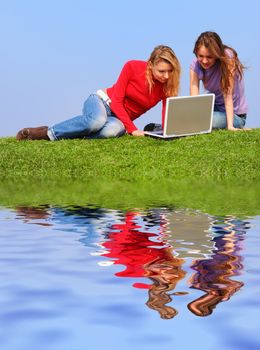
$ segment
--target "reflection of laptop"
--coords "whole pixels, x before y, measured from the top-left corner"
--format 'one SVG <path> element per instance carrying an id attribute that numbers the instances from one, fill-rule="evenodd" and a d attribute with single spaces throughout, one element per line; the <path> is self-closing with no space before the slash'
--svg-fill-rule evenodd
<path id="1" fill-rule="evenodd" d="M 146 131 L 145 134 L 153 137 L 166 138 L 171 138 L 206 133 L 210 133 L 212 128 L 212 123 L 215 95 L 213 94 L 201 94 L 203 95 L 170 97 L 166 101 L 166 108 L 164 126 L 164 130 L 150 132 Z"/>

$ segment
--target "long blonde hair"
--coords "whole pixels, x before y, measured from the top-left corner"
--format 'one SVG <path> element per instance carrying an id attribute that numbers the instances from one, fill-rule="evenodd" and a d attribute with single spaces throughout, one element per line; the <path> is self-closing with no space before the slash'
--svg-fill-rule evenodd
<path id="1" fill-rule="evenodd" d="M 230 88 L 230 80 L 235 76 L 233 75 L 237 73 L 240 79 L 242 79 L 245 67 L 238 58 L 237 52 L 232 48 L 226 45 L 224 45 L 221 39 L 217 33 L 209 31 L 201 33 L 196 42 L 194 48 L 193 53 L 197 56 L 198 51 L 201 46 L 205 46 L 220 65 L 221 77 L 221 89 L 223 93 L 228 93 Z M 232 53 L 232 57 L 229 57 L 226 52 L 226 50 L 230 50 Z"/>
<path id="2" fill-rule="evenodd" d="M 149 91 L 151 92 L 153 88 L 154 82 L 152 71 L 152 66 L 162 61 L 169 63 L 172 67 L 172 71 L 167 81 L 164 85 L 164 92 L 166 97 L 178 95 L 180 83 L 180 79 L 181 69 L 180 64 L 174 52 L 170 47 L 164 45 L 160 45 L 155 47 L 150 56 L 147 62 L 146 77 L 147 82 L 149 87 Z"/>

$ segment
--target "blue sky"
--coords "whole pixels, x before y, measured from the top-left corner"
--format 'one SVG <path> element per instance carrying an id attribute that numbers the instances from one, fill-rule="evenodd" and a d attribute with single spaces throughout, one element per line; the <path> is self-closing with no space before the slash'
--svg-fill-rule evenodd
<path id="1" fill-rule="evenodd" d="M 164 44 L 171 46 L 180 60 L 182 67 L 181 95 L 189 94 L 189 65 L 193 57 L 193 45 L 198 35 L 205 30 L 217 31 L 225 43 L 235 48 L 241 60 L 248 68 L 245 74 L 246 92 L 249 105 L 249 114 L 247 126 L 260 127 L 258 100 L 258 86 L 257 81 L 260 77 L 260 52 L 259 47 L 260 27 L 259 23 L 260 3 L 255 1 L 229 0 L 208 1 L 202 0 L 195 1 L 191 0 L 178 1 L 172 0 L 122 0 L 98 1 L 76 0 L 0 0 L 1 64 L 0 68 L 1 80 L 1 97 L 0 112 L 2 121 L 0 136 L 15 135 L 18 129 L 28 126 L 49 125 L 81 113 L 83 101 L 93 92 L 100 88 L 111 86 L 115 81 L 124 63 L 130 59 L 147 59 L 155 45 Z M 149 121 L 160 122 L 162 106 L 158 105 L 136 121 L 137 126 L 141 128 Z"/>

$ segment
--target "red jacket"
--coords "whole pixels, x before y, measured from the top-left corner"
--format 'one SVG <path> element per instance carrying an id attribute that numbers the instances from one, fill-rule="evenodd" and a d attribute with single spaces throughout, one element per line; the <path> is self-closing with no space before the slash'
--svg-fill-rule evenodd
<path id="1" fill-rule="evenodd" d="M 154 85 L 151 93 L 150 94 L 149 89 L 145 74 L 147 65 L 147 62 L 143 61 L 132 60 L 127 62 L 124 66 L 116 83 L 111 87 L 107 89 L 107 93 L 111 100 L 110 108 L 123 123 L 128 133 L 131 133 L 138 128 L 132 122 L 138 117 L 143 114 L 162 100 L 163 104 L 162 113 L 162 124 L 164 123 L 165 101 L 166 97 L 163 90 L 164 84 L 154 80 Z"/>

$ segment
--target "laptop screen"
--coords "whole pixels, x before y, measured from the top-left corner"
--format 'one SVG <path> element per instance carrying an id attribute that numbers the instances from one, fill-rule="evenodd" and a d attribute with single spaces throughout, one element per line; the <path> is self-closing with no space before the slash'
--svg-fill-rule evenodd
<path id="1" fill-rule="evenodd" d="M 166 113 L 165 118 L 165 128 L 164 132 L 165 136 L 172 135 L 184 135 L 195 134 L 199 133 L 210 132 L 212 127 L 212 118 L 214 106 L 214 94 L 205 94 L 203 95 L 189 96 L 171 97 L 167 99 Z"/>

